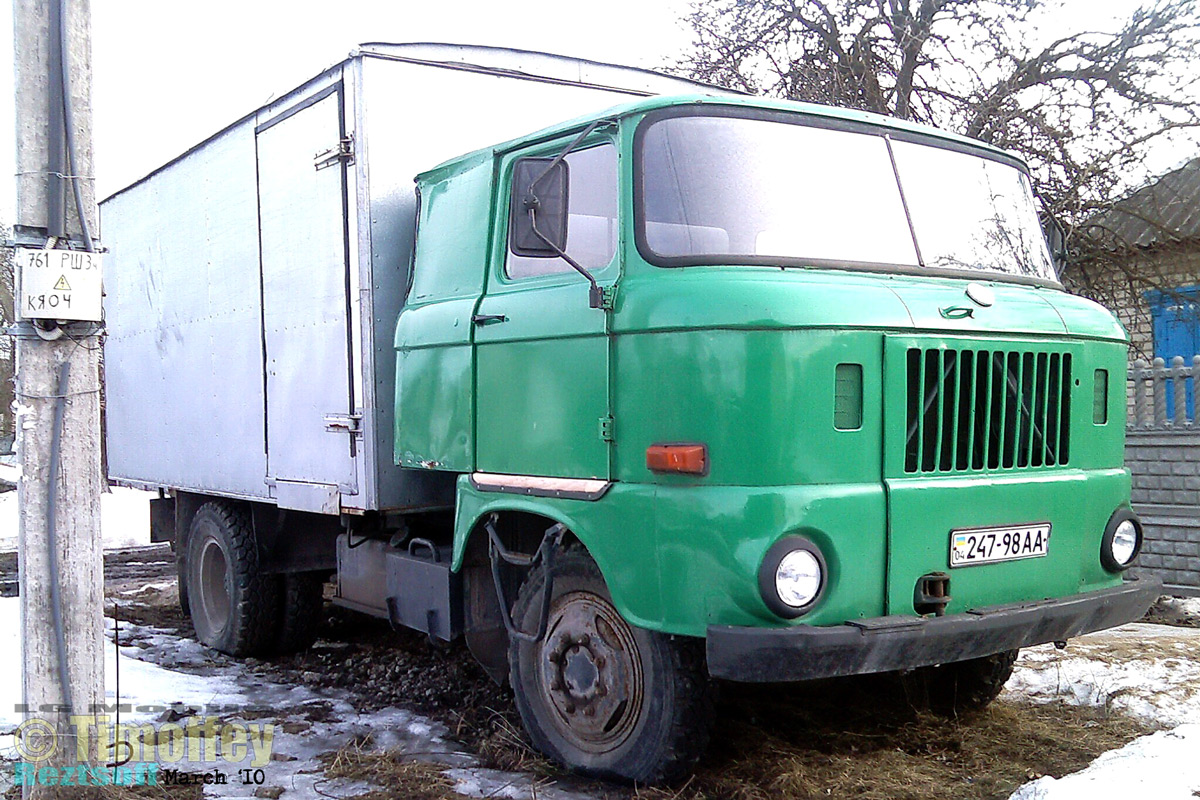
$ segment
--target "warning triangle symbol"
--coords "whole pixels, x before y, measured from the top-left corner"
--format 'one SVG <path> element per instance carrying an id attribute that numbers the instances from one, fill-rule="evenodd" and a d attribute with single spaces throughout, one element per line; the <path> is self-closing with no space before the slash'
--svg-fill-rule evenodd
<path id="1" fill-rule="evenodd" d="M 66 280 L 65 275 L 62 275 L 54 286 L 53 289 L 56 291 L 70 291 L 70 286 Z"/>

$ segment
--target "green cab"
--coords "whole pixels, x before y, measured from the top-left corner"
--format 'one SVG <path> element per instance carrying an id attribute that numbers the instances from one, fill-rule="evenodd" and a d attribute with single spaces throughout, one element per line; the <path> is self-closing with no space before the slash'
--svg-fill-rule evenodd
<path id="1" fill-rule="evenodd" d="M 1158 591 L 1150 582 L 1123 582 L 1142 537 L 1123 463 L 1127 336 L 1110 311 L 1062 290 L 1043 236 L 1026 166 L 1008 153 L 941 131 L 859 112 L 753 98 L 696 96 L 647 98 L 447 162 L 417 177 L 420 205 L 411 289 L 396 324 L 395 456 L 398 466 L 458 474 L 451 569 L 464 580 L 466 642 L 493 674 L 510 679 L 533 743 L 553 757 L 589 774 L 646 782 L 675 778 L 703 752 L 711 679 L 779 682 L 897 670 L 927 670 L 943 691 L 984 704 L 996 696 L 1019 649 L 1138 619 Z"/>

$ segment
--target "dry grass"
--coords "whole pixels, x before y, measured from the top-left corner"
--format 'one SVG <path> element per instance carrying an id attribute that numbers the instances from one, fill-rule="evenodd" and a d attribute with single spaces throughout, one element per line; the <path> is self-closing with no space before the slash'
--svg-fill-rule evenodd
<path id="1" fill-rule="evenodd" d="M 155 798 L 159 800 L 200 800 L 203 796 L 203 786 L 197 785 L 120 786 L 108 785 L 92 787 L 69 787 L 58 790 L 75 800 L 141 800 L 145 798 Z M 22 787 L 12 786 L 4 794 L 5 800 L 20 800 Z"/>
<path id="2" fill-rule="evenodd" d="M 999 703 L 969 719 L 947 719 L 913 709 L 898 692 L 887 693 L 885 682 L 859 680 L 800 690 L 790 687 L 732 687 L 723 699 L 718 733 L 697 773 L 681 788 L 637 791 L 635 796 L 649 800 L 762 800 L 846 797 L 868 800 L 903 800 L 1004 798 L 1024 782 L 1045 775 L 1060 776 L 1082 768 L 1099 755 L 1149 731 L 1146 726 L 1128 718 L 1065 705 L 1029 706 Z"/>
<path id="3" fill-rule="evenodd" d="M 467 739 L 479 755 L 482 762 L 493 768 L 509 771 L 521 771 L 543 776 L 559 774 L 561 770 L 532 747 L 514 714 L 510 716 L 494 710 L 484 709 L 482 714 L 460 715 L 456 729 L 456 737 Z"/>
<path id="4" fill-rule="evenodd" d="M 340 778 L 368 781 L 380 788 L 355 796 L 356 800 L 393 800 L 400 797 L 409 800 L 448 800 L 461 797 L 453 791 L 454 782 L 443 774 L 445 766 L 406 758 L 402 754 L 371 751 L 369 739 L 358 739 L 325 758 L 325 777 L 332 779 Z"/>
<path id="5" fill-rule="evenodd" d="M 1161 659 L 1194 659 L 1200 652 L 1200 640 L 1192 641 L 1162 641 L 1148 638 L 1140 639 L 1125 637 L 1112 637 L 1072 642 L 1064 651 L 1056 651 L 1054 655 L 1057 659 L 1077 657 L 1103 661 L 1112 664 Z"/>

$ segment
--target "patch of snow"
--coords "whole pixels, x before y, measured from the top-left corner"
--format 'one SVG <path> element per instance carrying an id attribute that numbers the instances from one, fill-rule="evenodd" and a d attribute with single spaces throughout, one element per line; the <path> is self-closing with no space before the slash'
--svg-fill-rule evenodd
<path id="1" fill-rule="evenodd" d="M 168 720 L 183 726 L 191 716 L 216 716 L 221 724 L 234 722 L 260 726 L 264 743 L 269 731 L 270 761 L 261 767 L 266 786 L 283 787 L 282 800 L 321 800 L 328 797 L 352 797 L 375 788 L 363 781 L 326 779 L 320 758 L 357 740 L 368 741 L 371 750 L 395 752 L 459 768 L 477 765 L 477 759 L 449 740 L 446 726 L 405 709 L 389 708 L 363 715 L 338 690 L 323 690 L 320 696 L 305 686 L 276 683 L 254 674 L 243 665 L 201 645 L 158 628 L 121 623 L 105 618 L 107 703 L 116 703 L 117 665 L 120 669 L 120 700 L 132 707 L 122 710 L 120 722 L 138 724 Z M 204 773 L 216 768 L 227 774 L 229 784 L 205 786 L 205 798 L 250 797 L 255 787 L 244 783 L 239 772 L 252 764 L 224 761 L 225 746 L 218 739 L 200 739 L 197 761 L 190 750 L 173 763 L 162 763 L 161 768 Z M 16 757 L 12 734 L 23 718 L 14 708 L 21 702 L 21 658 L 15 657 L 0 660 L 0 760 Z M 19 598 L 0 598 L 0 641 L 19 641 Z M 203 755 L 221 756 L 220 761 L 204 760 Z M 114 632 L 119 633 L 120 647 L 113 645 Z M 12 776 L 12 769 L 0 769 L 0 775 Z"/>
<path id="2" fill-rule="evenodd" d="M 1152 798 L 1156 800 L 1195 800 L 1197 790 L 1200 786 L 1200 759 L 1195 758 L 1200 749 L 1200 724 L 1186 724 L 1173 729 L 1138 738 L 1124 747 L 1101 755 L 1082 771 L 1060 778 L 1044 777 L 1023 786 L 1010 796 L 1010 800 L 1127 800 L 1131 798 Z"/>
<path id="3" fill-rule="evenodd" d="M 1023 650 L 1013 675 L 1005 688 L 1003 698 L 1041 703 L 1060 701 L 1076 705 L 1099 707 L 1129 714 L 1145 720 L 1173 726 L 1200 720 L 1200 630 L 1142 623 L 1134 623 L 1120 628 L 1080 637 L 1071 641 L 1066 650 L 1060 651 L 1049 645 Z"/>
<path id="4" fill-rule="evenodd" d="M 119 596 L 131 596 L 147 594 L 175 589 L 177 585 L 177 581 L 173 579 L 172 580 L 162 581 L 146 582 L 137 588 L 116 592 Z"/>
<path id="5" fill-rule="evenodd" d="M 215 704 L 235 704 L 246 702 L 239 684 L 227 676 L 206 676 L 172 671 L 142 657 L 142 649 L 124 644 L 127 634 L 122 625 L 122 646 L 118 649 L 107 638 L 105 644 L 105 683 L 106 704 L 115 704 L 117 695 L 118 660 L 120 667 L 121 698 L 134 706 L 132 712 L 122 712 L 121 722 L 146 722 L 155 720 L 167 707 L 180 704 L 192 707 L 202 707 Z M 11 734 L 23 720 L 23 715 L 15 709 L 23 702 L 22 675 L 22 660 L 18 652 L 0 661 L 0 751 L 6 752 L 12 747 Z M 0 598 L 0 641 L 20 642 L 20 598 Z M 185 649 L 188 643 L 201 650 L 197 643 L 175 640 L 175 649 Z M 110 638 L 113 626 L 111 619 L 105 618 L 106 632 Z"/>
<path id="6" fill-rule="evenodd" d="M 1191 597 L 1181 598 L 1177 597 L 1163 596 L 1157 601 L 1157 605 L 1177 614 L 1182 617 L 1200 617 L 1200 597 Z"/>
<path id="7" fill-rule="evenodd" d="M 552 782 L 526 774 L 479 768 L 461 768 L 448 770 L 445 775 L 455 781 L 454 789 L 457 794 L 475 798 L 505 798 L 509 800 L 588 800 L 599 796 L 578 790 L 558 787 Z"/>
<path id="8" fill-rule="evenodd" d="M 158 495 L 151 492 L 122 487 L 113 487 L 111 491 L 100 495 L 101 519 L 101 533 L 105 549 L 150 545 L 149 519 L 149 501 Z M 10 491 L 0 494 L 0 552 L 16 551 L 18 542 L 18 491 Z M 0 466 L 0 477 L 15 481 L 20 467 Z"/>

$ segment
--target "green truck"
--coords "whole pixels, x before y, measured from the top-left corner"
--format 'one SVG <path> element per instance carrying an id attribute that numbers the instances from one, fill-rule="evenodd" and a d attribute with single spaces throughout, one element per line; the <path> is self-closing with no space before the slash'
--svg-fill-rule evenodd
<path id="1" fill-rule="evenodd" d="M 371 194 L 390 139 L 363 101 L 377 55 L 361 53 L 278 103 L 250 120 L 253 202 L 216 204 L 194 214 L 173 206 L 170 180 L 195 182 L 217 168 L 193 162 L 237 132 L 237 126 L 102 205 L 111 266 L 107 301 L 110 471 L 115 480 L 160 490 L 152 509 L 154 538 L 175 543 L 183 598 L 202 642 L 236 655 L 278 652 L 311 643 L 325 579 L 334 574 L 334 602 L 446 640 L 461 638 L 495 680 L 510 683 L 530 740 L 549 757 L 586 774 L 648 784 L 687 774 L 706 747 L 716 681 L 777 682 L 913 670 L 957 708 L 982 707 L 999 693 L 1019 649 L 1137 620 L 1157 595 L 1157 583 L 1122 580 L 1142 544 L 1123 460 L 1127 336 L 1111 312 L 1062 290 L 1040 224 L 1025 165 L 1011 154 L 931 128 L 853 111 L 713 93 L 654 95 L 653 85 L 623 103 L 452 159 L 417 176 L 410 228 L 397 230 L 394 201 Z M 313 152 L 275 133 L 329 100 L 339 143 L 286 181 L 271 152 Z M 225 238 L 240 213 L 255 240 L 236 269 Z M 295 216 L 331 172 L 338 202 L 297 222 Z M 209 232 L 171 257 L 170 231 L 179 218 Z M 431 71 L 434 58 L 391 50 L 389 63 Z M 212 285 L 245 279 L 247 297 L 227 297 Z M 345 408 L 315 396 L 349 382 Z M 321 226 L 328 228 L 330 269 L 319 259 Z M 332 458 L 348 458 L 349 471 L 321 472 Z M 591 90 L 612 93 L 613 81 L 592 80 Z M 327 311 L 303 309 L 328 294 Z M 323 329 L 338 308 L 345 322 Z"/>

